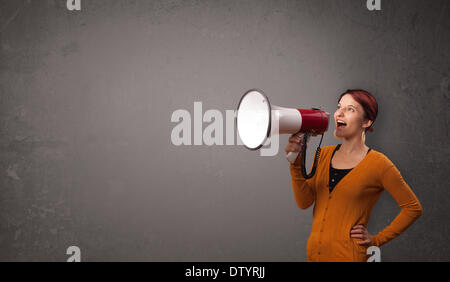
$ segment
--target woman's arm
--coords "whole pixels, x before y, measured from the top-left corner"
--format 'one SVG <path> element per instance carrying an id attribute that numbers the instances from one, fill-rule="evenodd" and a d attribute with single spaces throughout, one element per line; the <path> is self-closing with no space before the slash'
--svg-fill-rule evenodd
<path id="1" fill-rule="evenodd" d="M 291 164 L 290 163 L 290 167 L 291 179 L 295 199 L 297 204 L 300 209 L 306 209 L 310 207 L 314 202 L 316 197 L 314 188 L 310 181 L 313 179 L 305 179 L 302 174 L 301 169 L 301 165 Z"/>
<path id="2" fill-rule="evenodd" d="M 296 135 L 294 134 L 289 138 L 289 142 L 285 149 L 286 153 L 293 152 L 300 152 L 297 157 L 297 158 L 293 164 L 290 164 L 290 168 L 291 180 L 295 198 L 297 205 L 300 209 L 306 209 L 311 206 L 314 202 L 316 197 L 314 188 L 311 184 L 311 182 L 314 177 L 307 180 L 303 177 L 302 170 L 302 150 L 304 145 L 303 142 L 303 134 Z"/>
<path id="3" fill-rule="evenodd" d="M 381 183 L 385 190 L 389 192 L 395 200 L 401 209 L 400 213 L 397 216 L 391 223 L 391 224 L 373 237 L 374 243 L 376 246 L 380 246 L 388 242 L 396 237 L 406 230 L 413 222 L 422 215 L 422 206 L 414 193 L 409 186 L 404 180 L 399 170 L 391 163 L 381 176 Z"/>

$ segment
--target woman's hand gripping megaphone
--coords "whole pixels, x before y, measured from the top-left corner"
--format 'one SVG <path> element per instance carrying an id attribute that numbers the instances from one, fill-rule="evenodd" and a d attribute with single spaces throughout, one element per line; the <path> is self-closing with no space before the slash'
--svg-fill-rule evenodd
<path id="1" fill-rule="evenodd" d="M 312 136 L 316 136 L 319 135 L 314 132 L 308 132 L 304 133 L 302 132 L 298 132 L 300 133 L 293 134 L 289 139 L 289 143 L 285 146 L 286 157 L 290 163 L 296 165 L 300 165 L 302 160 L 301 155 L 302 150 L 303 152 L 304 142 L 304 137 L 306 133 L 306 143 L 308 143 L 312 134 Z"/>

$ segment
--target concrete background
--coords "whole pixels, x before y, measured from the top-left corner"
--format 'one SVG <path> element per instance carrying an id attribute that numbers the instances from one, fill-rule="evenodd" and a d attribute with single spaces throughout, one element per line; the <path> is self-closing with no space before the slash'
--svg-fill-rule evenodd
<path id="1" fill-rule="evenodd" d="M 288 136 L 282 136 L 278 156 L 263 157 L 240 146 L 174 146 L 170 138 L 174 124 L 170 119 L 176 109 L 185 109 L 193 115 L 194 101 L 202 102 L 203 110 L 216 109 L 222 112 L 236 108 L 238 100 L 246 90 L 256 87 L 264 90 L 274 104 L 291 107 L 321 107 L 333 114 L 340 93 L 349 88 L 363 88 L 373 93 L 379 104 L 379 116 L 366 140 L 368 146 L 386 154 L 396 165 L 425 208 L 423 216 L 402 235 L 381 248 L 381 261 L 446 261 L 450 260 L 449 231 L 449 168 L 450 26 L 450 2 L 446 0 L 382 0 L 382 11 L 368 11 L 365 0 L 228 1 L 131 1 L 82 0 L 82 11 L 67 11 L 65 0 L 0 0 L 0 261 L 67 261 L 66 249 L 73 245 L 80 247 L 83 261 L 306 261 L 306 241 L 311 228 L 312 208 L 303 211 L 297 208 L 290 183 L 288 165 L 283 152 Z M 368 228 L 375 235 L 393 220 L 400 210 L 392 197 L 385 191 L 375 207 Z M 334 124 L 323 139 L 323 146 L 341 143 L 333 139 Z M 317 137 L 311 141 L 308 163 L 318 143 Z"/>

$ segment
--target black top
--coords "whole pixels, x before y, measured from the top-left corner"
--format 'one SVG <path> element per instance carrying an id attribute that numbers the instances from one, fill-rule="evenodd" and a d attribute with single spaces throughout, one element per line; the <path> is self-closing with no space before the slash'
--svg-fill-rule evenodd
<path id="1" fill-rule="evenodd" d="M 338 144 L 334 151 L 333 152 L 330 162 L 329 177 L 329 189 L 331 193 L 332 191 L 339 181 L 353 169 L 354 168 L 348 169 L 336 169 L 332 167 L 331 161 L 336 151 L 340 149 L 341 144 Z M 371 149 L 370 147 L 366 154 L 367 155 L 368 151 L 369 153 Z"/>

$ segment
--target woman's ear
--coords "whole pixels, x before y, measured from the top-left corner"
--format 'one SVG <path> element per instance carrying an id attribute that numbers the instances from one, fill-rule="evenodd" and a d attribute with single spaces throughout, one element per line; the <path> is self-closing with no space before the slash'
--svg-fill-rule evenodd
<path id="1" fill-rule="evenodd" d="M 366 120 L 363 124 L 363 126 L 365 129 L 370 127 L 373 123 L 373 121 L 371 120 Z"/>

